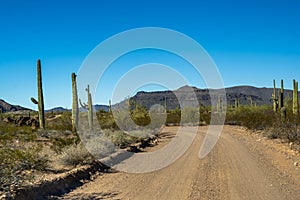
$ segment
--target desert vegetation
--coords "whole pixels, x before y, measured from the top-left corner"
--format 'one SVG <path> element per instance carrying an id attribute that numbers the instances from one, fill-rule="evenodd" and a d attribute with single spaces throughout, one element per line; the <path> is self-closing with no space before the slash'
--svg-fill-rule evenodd
<path id="1" fill-rule="evenodd" d="M 71 74 L 72 84 L 72 111 L 54 112 L 45 112 L 42 85 L 41 63 L 38 59 L 37 66 L 37 77 L 38 99 L 31 98 L 32 102 L 38 105 L 38 112 L 28 111 L 24 113 L 0 113 L 0 184 L 1 192 L 9 193 L 33 181 L 36 173 L 57 173 L 81 165 L 89 164 L 95 159 L 83 145 L 77 132 L 79 116 L 87 118 L 87 130 L 92 131 L 97 131 L 116 146 L 130 150 L 134 144 L 138 143 L 142 146 L 158 135 L 160 126 L 197 125 L 210 125 L 211 113 L 223 115 L 220 101 L 216 109 L 202 105 L 198 108 L 187 107 L 183 108 L 167 109 L 166 102 L 154 112 L 135 102 L 130 98 L 126 100 L 127 108 L 114 108 L 110 102 L 108 111 L 99 110 L 94 114 L 91 91 L 88 84 L 86 89 L 88 102 L 84 103 L 78 98 L 75 72 Z M 273 95 L 269 98 L 274 104 L 266 105 L 257 105 L 253 103 L 251 96 L 248 105 L 241 105 L 238 97 L 232 106 L 228 104 L 227 108 L 225 124 L 243 126 L 252 130 L 263 130 L 265 136 L 271 139 L 281 139 L 286 142 L 293 143 L 299 151 L 300 139 L 300 121 L 298 105 L 298 82 L 293 80 L 293 96 L 284 96 L 284 88 L 282 80 L 280 90 L 276 89 L 275 80 Z M 109 154 L 104 147 L 99 147 L 102 151 L 102 156 Z M 163 125 L 159 119 L 156 125 L 150 118 L 162 119 Z M 79 112 L 79 104 L 88 112 Z M 124 127 L 119 127 L 116 121 L 121 121 Z M 102 141 L 101 137 L 99 138 L 104 145 L 111 145 Z M 102 128 L 97 130 L 98 124 Z M 130 125 L 132 120 L 135 125 Z"/>

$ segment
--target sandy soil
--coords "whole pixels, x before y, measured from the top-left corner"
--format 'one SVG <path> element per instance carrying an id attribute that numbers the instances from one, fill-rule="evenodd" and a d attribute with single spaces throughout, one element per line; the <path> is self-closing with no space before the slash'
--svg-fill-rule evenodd
<path id="1" fill-rule="evenodd" d="M 300 161 L 300 155 L 283 145 L 249 132 L 242 128 L 230 126 L 225 126 L 218 142 L 213 150 L 203 159 L 198 158 L 199 150 L 207 129 L 207 127 L 200 127 L 197 135 L 193 143 L 184 155 L 171 165 L 161 170 L 144 174 L 132 174 L 121 172 L 105 173 L 100 175 L 96 178 L 62 197 L 57 197 L 57 199 L 142 199 L 146 200 L 155 199 L 243 199 L 270 199 L 274 200 L 291 199 L 300 199 L 300 166 L 294 163 Z M 157 146 L 146 149 L 148 151 L 153 151 L 167 144 L 175 135 L 177 127 L 166 127 L 164 130 L 164 135 L 158 142 Z"/>

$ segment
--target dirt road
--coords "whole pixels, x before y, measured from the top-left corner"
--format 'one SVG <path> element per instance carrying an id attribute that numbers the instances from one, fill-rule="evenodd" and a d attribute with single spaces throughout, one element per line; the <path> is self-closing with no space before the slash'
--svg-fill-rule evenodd
<path id="1" fill-rule="evenodd" d="M 130 174 L 122 172 L 107 173 L 99 175 L 95 180 L 89 182 L 60 198 L 65 199 L 154 199 L 250 199 L 273 199 L 271 200 L 295 199 L 300 200 L 300 167 L 294 162 L 299 161 L 299 154 L 280 147 L 281 144 L 276 144 L 272 141 L 252 135 L 243 129 L 229 126 L 225 126 L 218 142 L 213 150 L 203 159 L 198 158 L 199 150 L 207 129 L 207 127 L 200 127 L 197 135 L 193 143 L 183 156 L 178 159 L 175 163 L 161 170 L 144 174 Z M 176 127 L 165 127 L 164 134 L 168 136 L 163 138 L 156 147 L 150 148 L 150 152 L 164 145 L 176 131 Z"/>

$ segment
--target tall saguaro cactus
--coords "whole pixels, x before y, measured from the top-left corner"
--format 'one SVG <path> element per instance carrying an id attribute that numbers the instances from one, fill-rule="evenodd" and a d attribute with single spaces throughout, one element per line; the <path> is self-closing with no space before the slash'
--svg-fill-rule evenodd
<path id="1" fill-rule="evenodd" d="M 298 106 L 298 82 L 295 80 L 293 80 L 293 113 L 294 115 L 298 115 L 299 111 Z"/>
<path id="2" fill-rule="evenodd" d="M 235 101 L 235 108 L 238 108 L 240 103 L 239 100 L 239 98 L 236 98 Z"/>
<path id="3" fill-rule="evenodd" d="M 273 104 L 273 110 L 276 114 L 277 111 L 278 105 L 278 98 L 276 96 L 276 83 L 274 79 L 273 81 L 273 92 L 272 96 Z"/>
<path id="4" fill-rule="evenodd" d="M 92 98 L 90 91 L 89 85 L 87 85 L 86 92 L 87 90 L 88 101 L 87 105 L 86 103 L 82 103 L 80 99 L 79 101 L 81 106 L 86 109 L 88 110 L 88 119 L 89 127 L 92 131 L 93 127 L 93 113 Z"/>
<path id="5" fill-rule="evenodd" d="M 222 113 L 222 101 L 220 96 L 218 96 L 217 108 L 217 112 L 220 113 Z"/>
<path id="6" fill-rule="evenodd" d="M 112 113 L 112 107 L 111 100 L 109 100 L 109 113 Z"/>
<path id="7" fill-rule="evenodd" d="M 72 131 L 75 132 L 77 131 L 78 125 L 78 115 L 79 117 L 78 100 L 77 87 L 76 78 L 76 74 L 74 73 L 73 72 L 71 76 L 72 80 Z"/>
<path id="8" fill-rule="evenodd" d="M 282 79 L 281 81 L 281 86 L 279 98 L 279 108 L 285 107 L 284 106 L 284 83 Z"/>
<path id="9" fill-rule="evenodd" d="M 251 108 L 253 105 L 253 101 L 252 96 L 249 97 L 250 104 Z"/>
<path id="10" fill-rule="evenodd" d="M 286 106 L 285 108 L 284 105 L 284 89 L 283 80 L 281 80 L 281 88 L 278 95 L 279 97 L 279 106 L 281 114 L 281 119 L 283 123 L 285 122 L 287 117 L 286 118 L 287 112 Z"/>
<path id="11" fill-rule="evenodd" d="M 38 105 L 39 125 L 42 130 L 43 129 L 45 128 L 45 124 L 44 109 L 44 102 L 43 95 L 42 82 L 41 67 L 41 63 L 40 59 L 38 60 L 37 61 L 37 79 L 38 97 L 38 101 L 32 97 L 31 96 L 31 100 L 33 103 Z"/>

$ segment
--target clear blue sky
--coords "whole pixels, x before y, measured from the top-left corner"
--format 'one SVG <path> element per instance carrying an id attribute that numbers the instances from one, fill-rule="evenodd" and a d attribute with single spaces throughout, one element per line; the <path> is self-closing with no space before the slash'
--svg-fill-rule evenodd
<path id="1" fill-rule="evenodd" d="M 254 0 L 218 1 L 214 0 L 200 1 L 163 1 L 154 0 L 150 1 L 82 0 L 63 1 L 51 0 L 40 1 L 28 0 L 0 1 L 0 67 L 1 71 L 0 86 L 0 99 L 4 99 L 10 103 L 36 109 L 30 100 L 31 96 L 36 97 L 36 61 L 39 57 L 42 61 L 42 67 L 45 103 L 47 108 L 58 106 L 71 108 L 71 84 L 70 77 L 72 72 L 78 72 L 81 64 L 90 51 L 102 41 L 113 35 L 126 30 L 141 27 L 162 27 L 176 30 L 190 36 L 202 45 L 210 55 L 217 65 L 222 76 L 225 86 L 246 85 L 251 85 L 259 87 L 272 87 L 272 79 L 285 79 L 287 89 L 292 87 L 292 79 L 300 80 L 300 0 Z M 95 103 L 107 103 L 109 98 L 108 91 L 103 91 L 103 100 L 94 100 Z M 192 83 L 196 86 L 203 87 L 202 83 Z"/>

